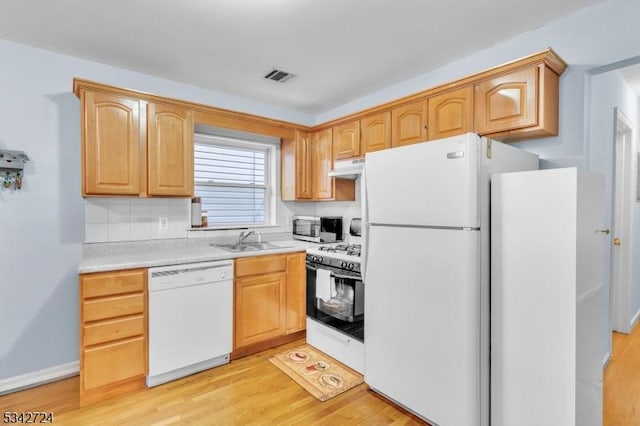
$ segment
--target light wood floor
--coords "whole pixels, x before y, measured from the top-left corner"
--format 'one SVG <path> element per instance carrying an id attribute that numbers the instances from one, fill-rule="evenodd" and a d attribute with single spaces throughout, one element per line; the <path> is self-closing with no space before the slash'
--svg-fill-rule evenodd
<path id="1" fill-rule="evenodd" d="M 176 424 L 221 425 L 273 424 L 278 425 L 300 424 L 345 425 L 398 425 L 421 424 L 419 419 L 399 409 L 371 391 L 363 384 L 325 402 L 320 402 L 269 362 L 268 358 L 275 353 L 301 345 L 305 342 L 301 340 L 234 361 L 230 364 L 216 368 L 154 388 L 138 391 L 85 407 L 80 406 L 78 396 L 79 388 L 78 377 L 68 379 L 0 397 L 0 412 L 11 411 L 37 411 L 54 412 L 55 424 L 74 425 L 128 424 L 135 425 Z"/>
<path id="2" fill-rule="evenodd" d="M 640 426 L 640 326 L 636 326 L 630 335 L 626 335 L 617 333 L 613 333 L 612 351 L 613 355 L 604 375 L 604 426 Z"/>
<path id="3" fill-rule="evenodd" d="M 310 395 L 271 364 L 268 359 L 272 354 L 300 345 L 304 341 L 298 341 L 235 361 L 230 364 L 157 387 L 139 391 L 82 408 L 78 399 L 78 381 L 77 377 L 0 397 L 0 411 L 40 411 L 53 412 L 57 424 L 82 425 L 117 424 L 149 425 L 154 424 L 301 424 L 348 425 L 419 424 L 420 420 L 399 409 L 371 391 L 363 384 L 328 401 L 320 402 Z M 640 426 L 640 327 L 636 327 L 630 335 L 613 333 L 613 357 L 604 374 L 604 426 Z"/>

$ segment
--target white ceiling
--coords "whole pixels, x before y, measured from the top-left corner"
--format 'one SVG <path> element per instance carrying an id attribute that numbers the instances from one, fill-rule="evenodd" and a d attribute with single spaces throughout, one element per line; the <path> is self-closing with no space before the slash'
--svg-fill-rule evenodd
<path id="1" fill-rule="evenodd" d="M 237 95 L 312 114 L 324 112 L 359 97 L 440 66 L 515 35 L 541 26 L 558 17 L 602 0 L 220 0 L 1 0 L 0 5 L 0 38 L 6 39 L 227 93 Z M 275 66 L 298 75 L 285 83 L 277 83 L 261 78 Z"/>

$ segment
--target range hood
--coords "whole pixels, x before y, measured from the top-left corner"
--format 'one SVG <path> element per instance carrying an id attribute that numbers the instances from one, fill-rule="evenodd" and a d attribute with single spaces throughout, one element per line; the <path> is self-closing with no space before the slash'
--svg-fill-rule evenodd
<path id="1" fill-rule="evenodd" d="M 341 160 L 335 161 L 333 170 L 329 171 L 328 176 L 337 178 L 348 179 L 356 179 L 362 174 L 364 166 L 364 158 L 355 159 Z"/>

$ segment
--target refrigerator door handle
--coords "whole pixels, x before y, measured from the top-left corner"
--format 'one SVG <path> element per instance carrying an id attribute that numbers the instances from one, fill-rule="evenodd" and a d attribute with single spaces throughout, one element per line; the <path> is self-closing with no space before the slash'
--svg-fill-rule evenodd
<path id="1" fill-rule="evenodd" d="M 370 234 L 369 229 L 368 206 L 368 200 L 366 186 L 367 188 L 366 179 L 366 161 L 361 176 L 361 187 L 362 209 L 361 214 L 364 225 L 362 228 L 362 233 L 363 243 L 361 251 L 361 272 L 362 280 L 365 284 L 366 282 L 367 257 L 369 248 L 369 236 Z"/>

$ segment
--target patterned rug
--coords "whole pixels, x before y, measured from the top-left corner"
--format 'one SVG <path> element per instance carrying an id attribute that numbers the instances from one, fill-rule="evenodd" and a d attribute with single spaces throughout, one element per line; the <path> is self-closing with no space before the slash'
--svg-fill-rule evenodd
<path id="1" fill-rule="evenodd" d="M 363 383 L 363 376 L 357 373 L 307 344 L 275 355 L 268 359 L 272 363 L 319 400 L 324 401 L 358 385 Z"/>

